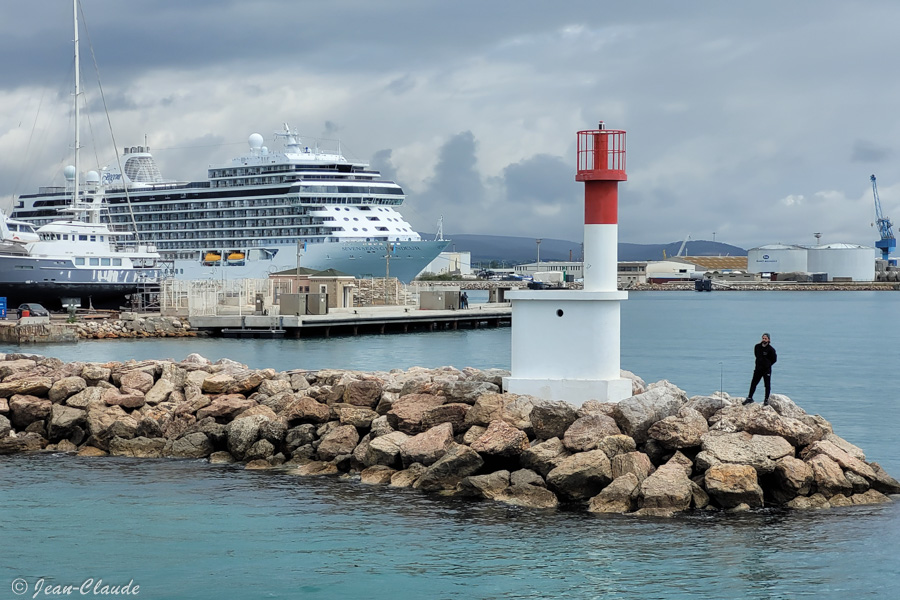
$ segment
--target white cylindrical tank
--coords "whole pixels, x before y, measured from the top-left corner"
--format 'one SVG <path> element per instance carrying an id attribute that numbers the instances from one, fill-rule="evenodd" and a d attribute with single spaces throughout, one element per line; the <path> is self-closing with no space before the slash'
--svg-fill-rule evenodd
<path id="1" fill-rule="evenodd" d="M 810 247 L 808 251 L 808 271 L 812 273 L 822 272 L 827 274 L 828 281 L 832 281 L 836 278 L 848 278 L 853 281 L 873 281 L 875 277 L 876 248 L 852 244 L 834 243 Z"/>
<path id="2" fill-rule="evenodd" d="M 748 273 L 778 273 L 807 272 L 808 257 L 806 248 L 794 245 L 772 244 L 748 250 Z"/>

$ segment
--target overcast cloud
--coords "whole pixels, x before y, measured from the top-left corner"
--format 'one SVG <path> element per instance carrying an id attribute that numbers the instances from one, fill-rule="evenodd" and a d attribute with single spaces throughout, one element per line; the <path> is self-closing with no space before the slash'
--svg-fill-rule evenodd
<path id="1" fill-rule="evenodd" d="M 248 134 L 261 132 L 271 148 L 279 147 L 272 135 L 286 120 L 307 139 L 339 139 L 347 158 L 367 161 L 403 186 L 409 196 L 401 211 L 418 231 L 434 231 L 442 215 L 445 233 L 474 233 L 582 240 L 582 187 L 574 181 L 575 132 L 596 127 L 598 119 L 628 132 L 628 181 L 620 185 L 620 241 L 640 243 L 713 238 L 747 248 L 773 242 L 813 244 L 816 231 L 823 240 L 873 245 L 877 236 L 869 174 L 876 173 L 884 212 L 900 222 L 900 166 L 897 162 L 900 92 L 893 65 L 900 54 L 900 3 L 890 1 L 616 2 L 357 0 L 190 0 L 83 0 L 82 72 L 88 109 L 82 136 L 84 169 L 114 161 L 91 53 L 95 54 L 117 146 L 150 143 L 164 176 L 182 180 L 204 179 L 208 165 L 225 162 L 245 148 Z M 62 168 L 71 162 L 72 7 L 68 0 L 33 0 L 5 4 L 0 25 L 0 205 L 8 208 L 14 195 L 62 183 Z"/>

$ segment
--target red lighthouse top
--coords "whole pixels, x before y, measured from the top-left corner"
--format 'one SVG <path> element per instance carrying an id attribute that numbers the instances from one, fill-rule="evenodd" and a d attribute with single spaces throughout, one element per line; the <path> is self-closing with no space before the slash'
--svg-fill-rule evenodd
<path id="1" fill-rule="evenodd" d="M 625 130 L 609 130 L 604 128 L 604 124 L 601 120 L 598 129 L 579 131 L 577 135 L 577 166 L 576 181 L 624 181 L 628 179 L 625 170 Z"/>

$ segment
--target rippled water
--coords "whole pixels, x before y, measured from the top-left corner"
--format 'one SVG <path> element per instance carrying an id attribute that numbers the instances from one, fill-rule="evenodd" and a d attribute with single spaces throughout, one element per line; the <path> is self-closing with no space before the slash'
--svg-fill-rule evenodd
<path id="1" fill-rule="evenodd" d="M 536 511 L 445 498 L 333 479 L 302 478 L 188 461 L 158 461 L 40 455 L 0 458 L 0 598 L 15 597 L 9 589 L 19 576 L 33 589 L 36 579 L 77 585 L 89 577 L 124 583 L 133 578 L 144 598 L 693 598 L 899 598 L 900 503 L 801 513 L 768 509 L 743 515 L 693 514 L 669 520 Z M 743 396 L 752 368 L 752 345 L 768 330 L 780 355 L 772 384 L 812 412 L 822 413 L 842 436 L 859 445 L 896 477 L 900 472 L 895 435 L 900 422 L 900 395 L 892 382 L 896 340 L 900 340 L 900 296 L 889 293 L 692 293 L 635 293 L 623 306 L 622 364 L 650 381 L 666 377 L 693 395 L 720 389 Z M 34 349 L 69 360 L 183 357 L 191 352 L 280 369 L 342 367 L 368 370 L 442 364 L 509 367 L 509 329 L 311 340 L 151 340 L 83 343 Z"/>
<path id="2" fill-rule="evenodd" d="M 665 520 L 526 510 L 489 503 L 437 498 L 417 493 L 325 478 L 304 478 L 182 461 L 141 461 L 120 458 L 88 459 L 59 456 L 21 456 L 0 460 L 0 500 L 3 506 L 1 583 L 5 587 L 18 577 L 32 585 L 40 578 L 62 584 L 94 578 L 141 585 L 141 597 L 162 598 L 648 598 L 891 598 L 896 589 L 897 557 L 886 541 L 900 539 L 900 504 L 806 513 L 769 511 L 740 515 L 703 514 Z"/>

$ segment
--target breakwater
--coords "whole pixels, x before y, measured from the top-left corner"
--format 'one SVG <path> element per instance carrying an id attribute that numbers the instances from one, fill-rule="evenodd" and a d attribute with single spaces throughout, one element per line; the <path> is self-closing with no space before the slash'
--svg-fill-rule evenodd
<path id="1" fill-rule="evenodd" d="M 795 508 L 820 508 L 891 501 L 886 495 L 900 493 L 900 485 L 856 446 L 836 435 L 824 417 L 809 414 L 785 396 L 773 395 L 769 406 L 744 406 L 726 395 L 690 397 L 666 380 L 648 386 L 632 374 L 634 396 L 617 404 L 590 402 L 581 407 L 499 392 L 505 371 L 445 368 L 370 373 L 331 370 L 301 371 L 253 370 L 225 358 L 214 364 L 195 354 L 180 362 L 160 361 L 81 363 L 23 354 L 0 355 L 0 454 L 34 451 L 67 451 L 86 456 L 205 458 L 212 462 L 242 462 L 250 469 L 275 469 L 300 476 L 351 475 L 366 483 L 415 488 L 423 492 L 458 495 L 538 508 L 579 505 L 590 511 L 665 516 L 692 509 L 743 509 L 774 505 Z"/>

